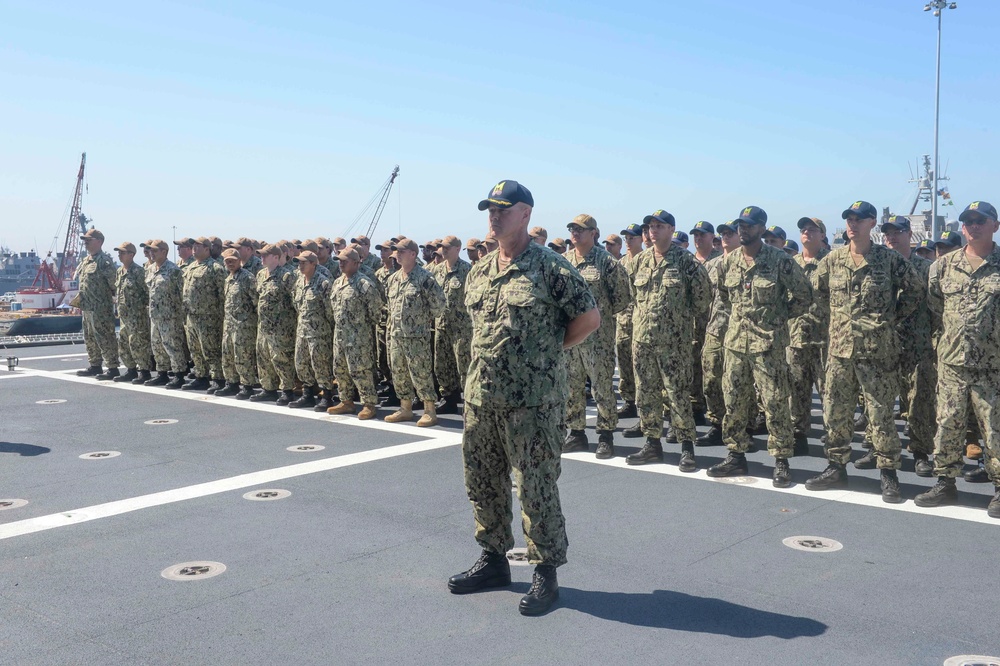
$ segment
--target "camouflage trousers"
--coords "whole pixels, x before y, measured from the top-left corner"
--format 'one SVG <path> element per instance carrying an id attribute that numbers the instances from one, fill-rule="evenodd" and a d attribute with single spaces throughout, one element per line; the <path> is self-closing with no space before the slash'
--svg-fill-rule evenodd
<path id="1" fill-rule="evenodd" d="M 702 357 L 706 334 L 707 321 L 702 320 L 695 320 L 695 336 L 692 342 L 693 351 L 692 360 L 692 369 L 693 369 L 690 400 L 694 411 L 705 412 L 707 407 L 704 389 L 704 379 L 702 363 Z"/>
<path id="2" fill-rule="evenodd" d="M 787 360 L 789 368 L 791 392 L 790 405 L 791 417 L 794 430 L 806 433 L 810 431 L 813 389 L 816 385 L 818 393 L 822 398 L 825 380 L 825 360 L 827 349 L 825 345 L 810 345 L 800 348 L 789 347 L 787 351 Z"/>
<path id="3" fill-rule="evenodd" d="M 707 421 L 720 427 L 726 411 L 722 388 L 722 382 L 724 367 L 724 349 L 720 338 L 707 332 L 702 350 L 701 362 Z"/>
<path id="4" fill-rule="evenodd" d="M 897 356 L 874 359 L 848 359 L 830 356 L 827 360 L 826 382 L 824 400 L 824 420 L 827 431 L 826 454 L 831 462 L 844 465 L 849 462 L 854 431 L 853 418 L 859 390 L 862 394 L 866 414 L 870 423 L 875 456 L 878 469 L 899 469 L 901 445 L 893 417 L 894 402 L 899 389 Z"/>
<path id="5" fill-rule="evenodd" d="M 331 337 L 313 334 L 305 335 L 300 331 L 296 337 L 294 349 L 294 359 L 295 369 L 299 379 L 305 386 L 319 387 L 323 389 L 333 389 L 333 365 Z"/>
<path id="6" fill-rule="evenodd" d="M 115 336 L 115 320 L 113 308 L 109 305 L 108 307 L 95 310 L 83 310 L 82 315 L 82 324 L 85 346 L 90 366 L 102 366 L 102 359 L 104 367 L 115 368 L 119 367 L 119 357 L 118 342 Z"/>
<path id="7" fill-rule="evenodd" d="M 994 368 L 972 368 L 943 364 L 938 365 L 937 404 L 938 427 L 935 439 L 934 460 L 934 475 L 955 478 L 962 473 L 968 423 L 968 409 L 970 404 L 983 438 L 984 465 L 990 478 L 995 484 L 1000 483 L 1000 371 Z"/>
<path id="8" fill-rule="evenodd" d="M 370 333 L 367 337 L 362 335 L 352 340 L 350 344 L 341 343 L 335 333 L 333 346 L 334 364 L 334 373 L 341 399 L 350 399 L 355 387 L 363 404 L 377 406 L 379 402 L 374 381 L 376 363 L 373 353 L 374 341 Z"/>
<path id="9" fill-rule="evenodd" d="M 294 364 L 295 338 L 290 334 L 264 334 L 258 329 L 256 348 L 258 378 L 263 389 L 268 391 L 283 390 L 291 390 L 295 387 L 296 379 Z"/>
<path id="10" fill-rule="evenodd" d="M 257 382 L 257 371 L 256 348 L 257 325 L 256 320 L 244 322 L 224 322 L 223 328 L 222 351 L 223 374 L 227 382 L 240 383 L 246 386 L 254 386 Z"/>
<path id="11" fill-rule="evenodd" d="M 385 380 L 391 383 L 392 379 L 392 375 L 389 360 L 387 332 L 385 325 L 381 323 L 376 326 L 376 353 L 378 365 L 378 372 Z"/>
<path id="12" fill-rule="evenodd" d="M 463 460 L 466 489 L 473 508 L 476 540 L 483 549 L 496 553 L 505 553 L 515 545 L 512 530 L 512 494 L 510 476 L 513 467 L 529 563 L 558 566 L 566 563 L 568 543 L 557 483 L 561 472 L 562 420 L 562 405 L 514 408 L 488 405 L 479 406 L 466 403 L 464 417 Z"/>
<path id="13" fill-rule="evenodd" d="M 671 427 L 679 442 L 694 441 L 696 431 L 690 399 L 690 385 L 692 373 L 691 347 L 688 341 L 673 344 L 651 345 L 635 342 L 633 346 L 633 354 L 636 383 L 637 406 L 643 435 L 661 439 L 663 430 L 663 414 L 665 403 L 670 412 Z"/>
<path id="14" fill-rule="evenodd" d="M 931 454 L 934 449 L 934 439 L 936 428 L 935 390 L 937 379 L 937 369 L 933 351 L 916 352 L 910 349 L 905 349 L 901 352 L 899 369 L 900 387 L 900 411 L 906 413 L 910 431 L 909 450 L 913 453 Z"/>
<path id="15" fill-rule="evenodd" d="M 185 331 L 183 317 L 179 314 L 172 313 L 167 316 L 150 317 L 150 327 L 151 347 L 156 363 L 156 369 L 161 372 L 187 373 L 187 361 L 184 350 Z"/>
<path id="16" fill-rule="evenodd" d="M 633 345 L 631 320 L 627 324 L 617 323 L 615 334 L 615 344 L 619 377 L 618 390 L 624 402 L 635 402 L 636 398 L 635 378 L 632 349 Z"/>
<path id="17" fill-rule="evenodd" d="M 118 344 L 119 353 L 123 364 L 129 369 L 148 370 L 152 357 L 150 333 L 150 322 L 147 316 L 121 317 Z"/>
<path id="18" fill-rule="evenodd" d="M 569 390 L 566 404 L 565 423 L 566 427 L 572 430 L 583 430 L 586 426 L 586 379 L 590 378 L 592 394 L 598 410 L 596 431 L 612 431 L 618 426 L 617 399 L 614 393 L 613 378 L 615 366 L 615 352 L 612 338 L 607 336 L 582 343 L 571 348 L 565 352 L 568 372 L 568 382 Z"/>
<path id="19" fill-rule="evenodd" d="M 222 323 L 219 317 L 213 316 L 187 314 L 185 327 L 195 374 L 199 377 L 210 377 L 214 379 L 223 379 L 223 373 L 221 357 Z"/>
<path id="20" fill-rule="evenodd" d="M 471 324 L 467 326 L 454 325 L 446 329 L 440 329 L 435 330 L 434 346 L 434 370 L 442 395 L 461 392 L 464 387 L 466 377 L 470 362 Z"/>
<path id="21" fill-rule="evenodd" d="M 389 339 L 389 352 L 394 386 L 397 394 L 402 399 L 411 399 L 415 394 L 420 401 L 433 402 L 437 397 L 433 375 L 432 344 L 430 336 L 416 337 L 406 337 L 390 332 Z"/>
<path id="22" fill-rule="evenodd" d="M 750 416 L 755 411 L 758 395 L 762 404 L 769 433 L 767 443 L 769 453 L 776 458 L 790 458 L 793 454 L 794 442 L 789 403 L 790 383 L 785 348 L 773 348 L 761 353 L 743 353 L 726 348 L 722 386 L 725 398 L 726 412 L 722 426 L 724 442 L 731 451 L 745 452 L 749 450 L 751 442 L 747 429 Z"/>

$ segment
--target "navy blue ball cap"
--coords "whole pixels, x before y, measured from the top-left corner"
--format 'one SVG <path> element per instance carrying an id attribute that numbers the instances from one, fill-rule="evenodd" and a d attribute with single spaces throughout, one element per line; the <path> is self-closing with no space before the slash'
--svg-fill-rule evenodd
<path id="1" fill-rule="evenodd" d="M 714 234 L 715 230 L 714 226 L 710 222 L 704 221 L 700 221 L 691 229 L 690 233 L 705 233 Z"/>
<path id="2" fill-rule="evenodd" d="M 848 208 L 842 212 L 842 219 L 847 219 L 849 216 L 854 215 L 861 219 L 872 218 L 878 218 L 878 213 L 875 207 L 871 203 L 864 201 L 856 201 Z"/>
<path id="3" fill-rule="evenodd" d="M 681 243 L 687 243 L 689 240 L 688 234 L 682 231 L 674 231 L 672 238 L 672 242 L 680 244 Z"/>
<path id="4" fill-rule="evenodd" d="M 786 240 L 784 244 L 784 249 L 791 249 L 798 252 L 799 248 L 798 244 L 793 240 Z"/>
<path id="5" fill-rule="evenodd" d="M 915 249 L 920 250 L 925 250 L 934 251 L 936 247 L 936 243 L 931 239 L 922 239 L 917 245 Z"/>
<path id="6" fill-rule="evenodd" d="M 524 203 L 530 206 L 534 206 L 533 197 L 528 189 L 514 180 L 504 180 L 496 184 L 492 189 L 488 197 L 479 203 L 478 208 L 481 211 L 485 211 L 491 205 L 495 205 L 502 208 L 509 208 L 518 203 Z"/>
<path id="7" fill-rule="evenodd" d="M 741 210 L 739 217 L 734 221 L 738 224 L 749 224 L 747 225 L 757 224 L 766 225 L 767 221 L 767 215 L 764 210 L 756 206 L 747 206 Z"/>
<path id="8" fill-rule="evenodd" d="M 738 224 L 734 221 L 735 222 L 727 222 L 719 225 L 716 230 L 720 234 L 727 231 L 733 233 L 737 232 L 737 228 Z"/>
<path id="9" fill-rule="evenodd" d="M 906 217 L 901 215 L 891 215 L 888 219 L 881 227 L 880 230 L 883 234 L 889 229 L 895 229 L 901 231 L 911 230 L 910 220 Z"/>
<path id="10" fill-rule="evenodd" d="M 766 229 L 763 235 L 764 237 L 773 236 L 779 238 L 783 241 L 787 240 L 787 236 L 785 231 L 781 227 L 773 225 Z"/>
<path id="11" fill-rule="evenodd" d="M 624 229 L 620 231 L 620 235 L 626 235 L 636 237 L 642 236 L 642 231 L 643 225 L 633 223 L 629 225 Z"/>
<path id="12" fill-rule="evenodd" d="M 959 233 L 952 231 L 943 231 L 938 238 L 935 245 L 945 245 L 951 247 L 962 247 L 962 238 Z"/>
<path id="13" fill-rule="evenodd" d="M 996 208 L 990 203 L 983 201 L 974 201 L 967 206 L 959 216 L 960 221 L 965 222 L 967 218 L 976 213 L 994 220 L 998 220 Z"/>
<path id="14" fill-rule="evenodd" d="M 643 220 L 643 224 L 647 225 L 654 220 L 664 224 L 668 224 L 672 226 L 676 226 L 676 222 L 674 216 L 668 212 L 662 209 L 658 209 L 653 213 L 644 217 Z"/>

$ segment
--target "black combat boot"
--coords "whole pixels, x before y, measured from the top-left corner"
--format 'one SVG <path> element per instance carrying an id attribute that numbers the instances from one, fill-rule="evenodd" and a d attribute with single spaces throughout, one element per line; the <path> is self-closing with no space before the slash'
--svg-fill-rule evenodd
<path id="1" fill-rule="evenodd" d="M 663 462 L 663 451 L 661 442 L 657 438 L 651 437 L 647 437 L 646 442 L 640 451 L 626 457 L 626 463 L 633 466 L 642 465 L 653 462 Z"/>
<path id="2" fill-rule="evenodd" d="M 109 367 L 105 372 L 98 374 L 95 378 L 99 381 L 106 381 L 113 380 L 121 376 L 120 372 L 118 367 Z"/>
<path id="3" fill-rule="evenodd" d="M 615 453 L 614 444 L 614 437 L 612 431 L 598 431 L 598 444 L 595 455 L 596 459 L 608 459 L 614 457 Z"/>
<path id="4" fill-rule="evenodd" d="M 674 444 L 678 443 L 676 435 L 671 425 L 667 424 L 665 427 L 666 433 L 665 438 L 665 442 L 669 444 Z"/>
<path id="5" fill-rule="evenodd" d="M 761 413 L 758 413 L 755 419 L 748 429 L 749 433 L 753 436 L 758 436 L 768 434 L 768 431 L 765 414 Z"/>
<path id="6" fill-rule="evenodd" d="M 240 390 L 239 384 L 235 382 L 226 382 L 222 388 L 216 390 L 214 394 L 217 397 L 228 397 L 237 395 Z"/>
<path id="7" fill-rule="evenodd" d="M 926 453 L 914 453 L 914 466 L 916 475 L 921 477 L 928 478 L 933 475 L 933 465 Z"/>
<path id="8" fill-rule="evenodd" d="M 632 426 L 623 430 L 623 437 L 628 438 L 637 438 L 643 436 L 642 428 L 641 427 L 641 423 L 637 423 Z"/>
<path id="9" fill-rule="evenodd" d="M 708 476 L 715 478 L 734 476 L 745 476 L 748 472 L 748 466 L 744 452 L 729 451 L 726 459 L 720 463 L 712 466 L 706 472 Z"/>
<path id="10" fill-rule="evenodd" d="M 136 378 L 131 381 L 132 385 L 144 385 L 148 381 L 152 379 L 150 370 L 139 370 Z"/>
<path id="11" fill-rule="evenodd" d="M 330 389 L 323 389 L 314 408 L 314 412 L 319 412 L 326 413 L 327 409 L 332 405 L 329 397 Z"/>
<path id="12" fill-rule="evenodd" d="M 206 391 L 207 394 L 214 395 L 220 390 L 226 386 L 227 382 L 223 379 L 217 379 L 213 378 L 210 382 L 210 384 Z"/>
<path id="13" fill-rule="evenodd" d="M 124 374 L 119 374 L 119 376 L 113 378 L 113 381 L 119 383 L 131 382 L 139 376 L 138 371 L 134 368 L 127 368 L 127 372 Z"/>
<path id="14" fill-rule="evenodd" d="M 703 426 L 707 424 L 705 409 L 701 407 L 695 407 L 692 414 L 696 426 Z"/>
<path id="15" fill-rule="evenodd" d="M 185 385 L 184 378 L 182 373 L 174 373 L 173 377 L 164 385 L 164 388 L 170 390 L 182 389 Z"/>
<path id="16" fill-rule="evenodd" d="M 156 377 L 148 379 L 144 383 L 145 386 L 164 386 L 171 381 L 170 373 L 163 371 L 159 371 Z"/>
<path id="17" fill-rule="evenodd" d="M 682 450 L 679 462 L 679 471 L 687 473 L 695 472 L 697 469 L 697 464 L 694 453 L 694 443 L 690 441 L 686 441 L 682 443 Z"/>
<path id="18" fill-rule="evenodd" d="M 853 464 L 856 469 L 875 469 L 877 465 L 875 455 L 874 449 L 868 449 L 866 453 L 860 458 L 854 461 Z"/>
<path id="19" fill-rule="evenodd" d="M 302 408 L 312 408 L 316 406 L 316 401 L 315 399 L 317 387 L 311 386 L 303 386 L 302 396 L 288 404 L 288 406 L 295 409 Z"/>
<path id="20" fill-rule="evenodd" d="M 848 486 L 848 475 L 847 477 L 845 466 L 836 463 L 830 462 L 827 467 L 821 474 L 806 481 L 806 489 L 815 491 L 839 488 L 844 488 Z"/>
<path id="21" fill-rule="evenodd" d="M 989 476 L 985 468 L 982 460 L 980 460 L 976 469 L 974 470 L 964 472 L 963 477 L 966 482 L 975 483 L 984 483 L 990 481 Z"/>
<path id="22" fill-rule="evenodd" d="M 275 390 L 261 390 L 260 392 L 252 395 L 248 398 L 252 402 L 274 402 L 279 399 L 279 393 Z"/>
<path id="23" fill-rule="evenodd" d="M 459 413 L 459 405 L 460 391 L 453 391 L 443 395 L 442 399 L 436 403 L 436 414 L 446 414 L 451 415 Z"/>
<path id="24" fill-rule="evenodd" d="M 294 390 L 290 389 L 286 390 L 282 389 L 280 395 L 276 400 L 275 404 L 279 406 L 284 406 L 288 405 L 295 400 Z"/>
<path id="25" fill-rule="evenodd" d="M 484 549 L 478 559 L 469 570 L 451 577 L 448 581 L 448 588 L 454 594 L 466 594 L 490 588 L 509 586 L 511 582 L 510 566 L 505 554 L 495 553 Z"/>
<path id="26" fill-rule="evenodd" d="M 809 452 L 808 437 L 805 431 L 799 429 L 795 429 L 793 435 L 794 440 L 793 451 L 793 455 L 797 457 L 802 456 L 808 456 Z"/>
<path id="27" fill-rule="evenodd" d="M 994 518 L 1000 518 L 1000 487 L 996 487 L 996 491 L 994 496 L 988 506 L 987 512 L 989 517 Z"/>
<path id="28" fill-rule="evenodd" d="M 101 365 L 95 366 L 90 366 L 86 369 L 79 370 L 76 372 L 76 376 L 85 377 L 95 377 L 101 374 L 103 369 Z"/>
<path id="29" fill-rule="evenodd" d="M 589 443 L 584 430 L 570 430 L 566 438 L 562 449 L 562 453 L 569 453 L 589 450 Z"/>
<path id="30" fill-rule="evenodd" d="M 399 407 L 401 403 L 400 399 L 395 390 L 394 386 L 390 384 L 384 398 L 381 400 L 381 406 L 386 407 Z"/>
<path id="31" fill-rule="evenodd" d="M 533 577 L 532 585 L 527 594 L 520 600 L 519 611 L 522 615 L 531 616 L 537 616 L 546 613 L 558 598 L 559 594 L 556 567 L 549 565 L 537 565 Z"/>
<path id="32" fill-rule="evenodd" d="M 204 391 L 210 388 L 211 384 L 208 377 L 199 377 L 185 383 L 181 386 L 181 390 L 190 391 Z"/>
<path id="33" fill-rule="evenodd" d="M 862 432 L 866 430 L 868 425 L 868 420 L 867 416 L 865 412 L 859 413 L 854 420 L 854 430 L 858 432 Z"/>
<path id="34" fill-rule="evenodd" d="M 618 418 L 635 418 L 638 416 L 636 404 L 634 401 L 626 401 L 617 411 Z"/>
<path id="35" fill-rule="evenodd" d="M 249 399 L 254 395 L 252 387 L 248 385 L 242 385 L 239 392 L 235 396 L 235 400 L 245 400 Z"/>
<path id="36" fill-rule="evenodd" d="M 904 500 L 901 495 L 899 485 L 898 477 L 895 469 L 880 469 L 882 498 L 885 503 L 902 503 Z"/>
<path id="37" fill-rule="evenodd" d="M 948 505 L 956 503 L 958 499 L 958 493 L 955 479 L 944 476 L 940 476 L 936 485 L 927 491 L 917 495 L 914 499 L 915 505 L 919 507 L 934 507 Z"/>
<path id="38" fill-rule="evenodd" d="M 695 444 L 698 446 L 717 446 L 723 444 L 721 425 L 712 422 L 708 431 L 697 438 Z"/>
<path id="39" fill-rule="evenodd" d="M 791 484 L 791 480 L 789 464 L 787 458 L 776 458 L 772 482 L 772 486 L 779 488 L 788 488 Z"/>

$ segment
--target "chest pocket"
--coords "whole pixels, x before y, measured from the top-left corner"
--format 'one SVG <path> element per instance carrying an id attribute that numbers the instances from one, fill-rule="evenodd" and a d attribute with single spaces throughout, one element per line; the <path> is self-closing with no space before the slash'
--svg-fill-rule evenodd
<path id="1" fill-rule="evenodd" d="M 861 285 L 861 292 L 864 305 L 868 308 L 879 310 L 886 308 L 891 300 L 891 281 L 888 275 L 883 272 L 872 272 L 863 279 Z"/>
<path id="2" fill-rule="evenodd" d="M 644 303 L 650 298 L 649 289 L 649 285 L 651 278 L 651 273 L 647 270 L 640 270 L 635 276 L 633 282 L 636 294 L 636 300 L 639 302 Z"/>
<path id="3" fill-rule="evenodd" d="M 579 271 L 581 275 L 590 286 L 599 282 L 601 277 L 599 270 L 594 266 L 586 266 Z"/>
<path id="4" fill-rule="evenodd" d="M 780 287 L 773 273 L 755 275 L 752 280 L 752 291 L 753 301 L 755 305 L 771 305 L 779 301 L 780 293 Z"/>
<path id="5" fill-rule="evenodd" d="M 842 307 L 851 301 L 851 280 L 844 275 L 837 273 L 832 273 L 829 278 L 830 303 L 833 308 Z"/>

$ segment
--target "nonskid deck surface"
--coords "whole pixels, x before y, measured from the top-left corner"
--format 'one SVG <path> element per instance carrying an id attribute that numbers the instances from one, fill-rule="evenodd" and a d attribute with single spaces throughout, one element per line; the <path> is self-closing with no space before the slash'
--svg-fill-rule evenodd
<path id="1" fill-rule="evenodd" d="M 792 459 L 794 486 L 784 491 L 770 487 L 771 459 L 764 451 L 749 455 L 751 477 L 712 481 L 702 471 L 725 456 L 723 447 L 698 448 L 699 473 L 678 473 L 679 445 L 666 445 L 666 464 L 627 468 L 623 458 L 643 442 L 616 435 L 617 459 L 597 462 L 590 453 L 565 455 L 560 490 L 570 538 L 570 563 L 559 570 L 561 600 L 545 618 L 522 618 L 515 606 L 530 584 L 531 567 L 514 565 L 511 588 L 462 597 L 450 595 L 444 581 L 479 555 L 461 469 L 461 417 L 444 417 L 435 429 L 371 421 L 74 377 L 87 360 L 78 346 L 23 349 L 17 373 L 0 370 L 0 535 L 0 662 L 14 664 L 108 664 L 555 663 L 940 664 L 957 655 L 998 655 L 1000 640 L 993 623 L 983 621 L 998 592 L 989 564 L 999 545 L 1000 525 L 984 513 L 993 487 L 959 482 L 961 504 L 943 509 L 918 509 L 911 499 L 933 482 L 916 476 L 907 453 L 900 479 L 907 503 L 885 506 L 878 495 L 877 471 L 854 471 L 849 491 L 811 493 L 803 481 L 823 468 L 816 411 L 810 457 Z"/>

